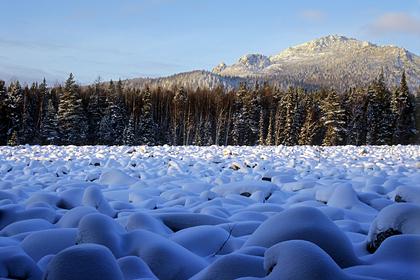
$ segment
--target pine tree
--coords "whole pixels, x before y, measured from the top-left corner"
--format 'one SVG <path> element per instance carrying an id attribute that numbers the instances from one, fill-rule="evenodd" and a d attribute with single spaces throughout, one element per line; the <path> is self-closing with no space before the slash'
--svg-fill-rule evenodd
<path id="1" fill-rule="evenodd" d="M 346 130 L 345 116 L 345 112 L 342 108 L 337 95 L 333 90 L 327 97 L 327 99 L 323 102 L 322 107 L 323 115 L 321 119 L 326 129 L 326 132 L 322 144 L 326 146 L 333 146 L 340 145 L 344 144 L 344 137 Z"/>
<path id="2" fill-rule="evenodd" d="M 87 135 L 87 121 L 85 115 L 84 109 L 82 104 L 82 100 L 79 95 L 79 88 L 76 84 L 73 74 L 70 75 L 65 84 L 62 94 L 59 99 L 58 112 L 58 118 L 59 130 L 61 138 L 61 143 L 66 144 L 77 145 L 81 145 L 86 143 Z"/>
<path id="3" fill-rule="evenodd" d="M 407 144 L 411 143 L 411 140 L 415 133 L 415 112 L 414 97 L 410 96 L 408 85 L 407 85 L 405 72 L 403 72 L 399 88 L 395 92 L 392 99 L 392 104 L 391 106 L 394 117 L 395 123 L 394 121 L 395 128 L 393 138 L 393 142 L 396 144 Z"/>

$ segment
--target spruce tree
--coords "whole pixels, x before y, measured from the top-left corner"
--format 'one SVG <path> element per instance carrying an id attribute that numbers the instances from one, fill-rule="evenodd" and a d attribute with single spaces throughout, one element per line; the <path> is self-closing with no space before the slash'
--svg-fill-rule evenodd
<path id="1" fill-rule="evenodd" d="M 6 114 L 8 121 L 7 137 L 9 138 L 8 142 L 17 144 L 19 140 L 19 136 L 18 133 L 21 129 L 22 123 L 23 96 L 23 91 L 18 80 L 15 82 L 10 84 L 9 88 L 7 92 L 6 97 L 4 101 L 6 109 Z M 10 138 L 14 138 L 11 141 Z"/>
<path id="2" fill-rule="evenodd" d="M 394 118 L 392 114 L 391 106 L 391 102 L 392 96 L 390 91 L 386 88 L 383 71 L 382 70 L 375 84 L 376 90 L 378 93 L 380 108 L 379 116 L 380 115 L 379 123 L 378 140 L 378 144 L 383 145 L 388 145 L 392 144 L 393 130 L 393 123 Z"/>
<path id="3" fill-rule="evenodd" d="M 347 137 L 347 145 L 366 145 L 366 110 L 367 100 L 366 96 L 362 91 L 358 90 L 352 90 L 349 94 L 349 106 L 347 114 L 348 114 Z"/>
<path id="4" fill-rule="evenodd" d="M 380 105 L 378 101 L 377 93 L 372 86 L 369 86 L 367 94 L 368 98 L 367 102 L 366 117 L 366 145 L 377 145 L 379 141 L 378 140 L 379 129 L 380 123 Z"/>
<path id="5" fill-rule="evenodd" d="M 231 143 L 234 145 L 241 145 L 245 144 L 244 137 L 246 136 L 247 126 L 246 120 L 247 118 L 246 114 L 245 101 L 248 93 L 248 89 L 247 89 L 245 84 L 241 84 L 239 89 L 236 92 L 233 107 L 232 125 L 231 136 Z"/>
<path id="6" fill-rule="evenodd" d="M 416 144 L 420 144 L 420 86 L 416 94 L 414 104 L 415 102 L 415 120 L 416 130 L 416 134 L 414 142 Z"/>
<path id="7" fill-rule="evenodd" d="M 13 131 L 8 139 L 7 144 L 7 145 L 11 146 L 15 146 L 20 145 L 18 137 L 18 132 L 15 130 L 13 130 Z"/>
<path id="8" fill-rule="evenodd" d="M 312 99 L 312 103 L 307 105 L 304 120 L 302 127 L 300 131 L 298 143 L 300 144 L 298 145 L 313 145 L 315 144 L 316 136 L 319 132 L 320 125 L 319 122 L 319 116 L 320 114 L 318 104 L 313 100 Z"/>
<path id="9" fill-rule="evenodd" d="M 202 137 L 202 141 L 203 145 L 209 146 L 214 144 L 213 135 L 213 128 L 211 120 L 208 118 L 204 121 L 203 126 Z"/>
<path id="10" fill-rule="evenodd" d="M 301 117 L 301 112 L 299 106 L 298 92 L 291 88 L 290 88 L 285 95 L 283 102 L 285 109 L 285 121 L 283 133 L 284 133 L 284 139 L 282 144 L 290 146 L 298 144 L 298 136 L 300 127 Z"/>
<path id="11" fill-rule="evenodd" d="M 79 88 L 76 84 L 73 74 L 70 74 L 65 84 L 65 86 L 59 99 L 58 110 L 58 118 L 59 130 L 62 144 L 80 145 L 86 144 L 87 134 L 87 122 L 84 109 L 82 104 L 82 100 L 79 95 Z"/>
<path id="12" fill-rule="evenodd" d="M 25 87 L 24 92 L 23 103 L 22 122 L 21 127 L 19 133 L 19 142 L 22 144 L 35 144 L 37 140 L 36 138 L 37 134 L 34 117 L 35 115 L 35 108 L 34 99 L 30 97 L 31 92 L 37 93 L 37 85 L 33 83 L 31 90 Z"/>
<path id="13" fill-rule="evenodd" d="M 284 102 L 285 97 L 283 96 L 279 101 L 277 105 L 275 117 L 274 130 L 274 145 L 280 145 L 284 143 L 285 135 L 285 128 L 284 130 L 286 119 L 286 110 L 283 102 Z"/>
<path id="14" fill-rule="evenodd" d="M 394 123 L 394 129 L 393 142 L 396 144 L 407 144 L 411 143 L 411 139 L 415 134 L 415 110 L 414 97 L 410 95 L 408 86 L 407 84 L 405 72 L 403 72 L 399 88 L 395 92 L 392 99 L 392 110 L 394 117 L 395 122 Z"/>
<path id="15" fill-rule="evenodd" d="M 184 136 L 186 128 L 186 118 L 187 112 L 188 96 L 186 90 L 182 87 L 176 90 L 176 91 L 172 101 L 173 108 L 172 121 L 172 127 L 171 131 L 172 135 L 172 145 L 178 145 L 182 144 L 184 140 Z"/>
<path id="16" fill-rule="evenodd" d="M 58 124 L 58 120 L 57 111 L 54 105 L 51 97 L 48 97 L 46 102 L 47 104 L 44 109 L 41 123 L 40 132 L 43 144 L 54 145 L 59 144 L 60 136 L 59 138 Z"/>
<path id="17" fill-rule="evenodd" d="M 98 141 L 100 125 L 103 116 L 106 109 L 106 103 L 104 99 L 106 100 L 106 95 L 102 94 L 102 86 L 98 77 L 93 86 L 89 88 L 89 96 L 87 109 L 88 123 L 88 144 L 96 144 Z"/>
<path id="18" fill-rule="evenodd" d="M 344 138 L 346 131 L 345 112 L 342 108 L 337 95 L 333 90 L 327 97 L 327 98 L 322 105 L 322 109 L 323 115 L 321 119 L 326 130 L 322 144 L 325 146 L 333 146 L 340 145 L 344 144 Z"/>
<path id="19" fill-rule="evenodd" d="M 378 78 L 368 87 L 368 91 L 366 115 L 366 144 L 371 145 L 378 145 L 391 144 L 392 138 L 393 122 L 393 118 L 390 105 L 391 95 L 385 85 L 383 74 L 382 71 Z"/>
<path id="20" fill-rule="evenodd" d="M 132 113 L 126 126 L 124 129 L 123 136 L 123 141 L 124 145 L 131 145 L 129 146 L 135 145 L 136 141 L 135 136 L 135 118 L 133 113 Z"/>
<path id="21" fill-rule="evenodd" d="M 265 137 L 264 128 L 264 116 L 262 108 L 261 108 L 260 112 L 259 123 L 259 128 L 258 141 L 258 145 L 263 145 L 265 144 L 264 135 Z"/>
<path id="22" fill-rule="evenodd" d="M 157 141 L 158 127 L 155 121 L 153 116 L 152 99 L 151 93 L 149 88 L 145 88 L 147 89 L 142 93 L 142 103 L 141 114 L 138 127 L 139 127 L 138 138 L 140 144 L 145 145 L 155 145 Z"/>
<path id="23" fill-rule="evenodd" d="M 259 83 L 257 82 L 253 91 L 248 91 L 245 100 L 244 109 L 245 107 L 244 117 L 247 124 L 245 144 L 248 145 L 255 145 L 259 143 L 259 136 L 260 124 L 259 126 L 260 118 L 260 114 L 264 115 L 262 104 L 261 105 L 262 100 L 262 96 L 264 88 L 260 87 Z"/>
<path id="24" fill-rule="evenodd" d="M 119 145 L 123 144 L 123 134 L 127 120 L 127 107 L 124 99 L 122 86 L 119 81 L 116 87 L 112 81 L 111 81 L 109 85 L 109 90 L 108 94 L 107 99 L 108 106 L 102 119 L 100 124 L 99 133 L 99 137 L 102 144 L 109 145 Z"/>
<path id="25" fill-rule="evenodd" d="M 268 125 L 267 132 L 265 140 L 265 144 L 269 146 L 273 145 L 273 114 L 271 110 L 270 112 Z"/>
<path id="26" fill-rule="evenodd" d="M 5 102 L 7 94 L 5 83 L 3 80 L 0 80 L 0 112 L 2 112 L 2 114 L 0 114 L 0 145 L 4 145 L 7 144 L 7 136 L 8 122 L 7 109 L 6 102 Z"/>

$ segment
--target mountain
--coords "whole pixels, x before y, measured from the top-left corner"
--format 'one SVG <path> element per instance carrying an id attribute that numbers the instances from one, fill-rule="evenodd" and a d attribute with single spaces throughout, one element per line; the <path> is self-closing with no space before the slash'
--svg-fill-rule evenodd
<path id="1" fill-rule="evenodd" d="M 212 72 L 223 77 L 255 78 L 269 80 L 275 83 L 279 81 L 285 81 L 289 84 L 303 84 L 315 86 L 330 86 L 343 90 L 351 86 L 363 85 L 368 83 L 377 77 L 382 69 L 389 86 L 392 87 L 399 82 L 402 71 L 406 71 L 409 84 L 411 89 L 417 89 L 420 85 L 420 57 L 402 48 L 391 46 L 380 46 L 367 42 L 336 35 L 330 35 L 303 44 L 288 48 L 278 54 L 271 56 L 267 56 L 260 54 L 249 54 L 241 57 L 238 62 L 228 66 L 224 63 L 217 65 Z"/>
<path id="2" fill-rule="evenodd" d="M 153 88 L 160 87 L 164 89 L 170 89 L 174 87 L 195 88 L 206 88 L 213 89 L 217 87 L 222 87 L 226 89 L 230 89 L 237 88 L 241 82 L 246 82 L 254 79 L 252 78 L 232 77 L 222 76 L 208 71 L 202 70 L 197 70 L 195 71 L 181 73 L 166 77 L 154 78 L 141 78 L 129 79 L 124 81 L 124 85 L 129 87 L 136 88 L 143 88 L 147 86 Z"/>

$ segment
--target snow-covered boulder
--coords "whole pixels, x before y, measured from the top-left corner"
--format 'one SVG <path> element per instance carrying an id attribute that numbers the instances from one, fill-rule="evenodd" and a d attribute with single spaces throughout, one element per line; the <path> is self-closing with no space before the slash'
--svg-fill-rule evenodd
<path id="1" fill-rule="evenodd" d="M 126 280 L 143 279 L 158 279 L 153 273 L 148 266 L 141 258 L 134 256 L 128 256 L 118 259 L 118 264 Z"/>
<path id="2" fill-rule="evenodd" d="M 255 192 L 259 191 L 263 193 L 264 197 L 268 197 L 272 192 L 279 188 L 275 184 L 265 181 L 259 181 L 246 180 L 242 181 L 216 186 L 210 190 L 220 195 L 225 196 L 229 194 L 241 194 L 249 197 Z"/>
<path id="3" fill-rule="evenodd" d="M 263 267 L 263 258 L 261 257 L 242 254 L 232 253 L 234 254 L 225 255 L 218 259 L 193 277 L 192 276 L 191 280 L 201 280 L 224 279 L 236 279 L 240 277 L 247 276 L 251 276 L 260 277 L 266 274 L 265 273 Z"/>
<path id="4" fill-rule="evenodd" d="M 109 204 L 105 197 L 104 197 L 102 192 L 98 187 L 94 186 L 89 186 L 84 192 L 82 200 L 82 204 L 85 206 L 89 206 L 94 208 L 99 212 L 103 214 L 107 215 L 111 217 L 115 217 L 116 213 L 116 212 Z"/>
<path id="5" fill-rule="evenodd" d="M 165 236 L 173 232 L 160 220 L 146 213 L 140 212 L 139 212 L 131 214 L 128 218 L 127 223 L 125 228 L 129 231 L 137 230 L 139 229 L 148 230 L 157 234 Z"/>
<path id="6" fill-rule="evenodd" d="M 236 238 L 232 234 L 225 230 L 218 227 L 210 226 L 197 226 L 195 227 L 187 228 L 177 232 L 171 235 L 170 239 L 184 247 L 190 251 L 202 257 L 218 255 L 224 255 L 233 252 L 240 245 L 237 245 Z M 207 242 L 203 242 L 204 239 Z"/>
<path id="7" fill-rule="evenodd" d="M 296 207 L 284 211 L 273 216 L 260 225 L 244 244 L 244 246 L 260 246 L 268 248 L 280 242 L 290 240 L 306 240 L 314 243 L 320 247 L 325 251 L 342 267 L 346 267 L 354 265 L 359 262 L 354 253 L 352 245 L 350 241 L 341 230 L 318 209 L 310 207 Z"/>
<path id="8" fill-rule="evenodd" d="M 417 280 L 420 274 L 420 253 L 420 235 L 405 234 L 403 235 L 399 235 L 391 236 L 383 241 L 383 242 L 376 252 L 363 258 L 366 264 L 352 267 L 346 269 L 346 272 L 366 277 L 371 277 L 375 279 L 410 280 Z"/>
<path id="9" fill-rule="evenodd" d="M 264 268 L 268 275 L 264 279 L 276 280 L 279 279 L 288 279 L 301 280 L 314 279 L 337 280 L 341 280 L 360 279 L 357 277 L 350 277 L 343 272 L 330 256 L 314 243 L 302 240 L 291 240 L 282 242 L 270 248 L 265 252 L 264 263 Z"/>
<path id="10" fill-rule="evenodd" d="M 124 277 L 118 265 L 116 260 L 109 250 L 103 246 L 95 244 L 84 244 L 70 247 L 62 251 L 52 258 L 48 265 L 43 277 L 44 280 L 72 280 L 76 279 L 81 280 L 124 280 Z"/>
<path id="11" fill-rule="evenodd" d="M 133 184 L 137 182 L 139 180 L 135 178 L 118 169 L 112 168 L 105 172 L 101 174 L 101 175 L 98 181 L 100 184 L 107 185 L 112 187 L 121 186 L 128 186 Z"/>
<path id="12" fill-rule="evenodd" d="M 215 225 L 229 222 L 227 219 L 223 219 L 219 217 L 209 215 L 194 213 L 163 213 L 154 215 L 163 222 L 167 226 L 173 231 L 177 231 L 186 228 L 193 227 L 201 225 Z"/>
<path id="13" fill-rule="evenodd" d="M 77 230 L 75 229 L 49 229 L 47 230 L 36 231 L 28 235 L 20 244 L 23 249 L 33 260 L 38 261 L 44 256 L 52 254 L 56 254 L 62 250 L 71 246 L 75 245 Z"/>
<path id="14" fill-rule="evenodd" d="M 5 247 L 0 247 L 0 278 L 5 279 L 21 279 L 36 280 L 40 280 L 42 276 L 42 272 L 32 258 L 27 255 L 20 247 L 16 246 L 9 246 Z"/>
<path id="15" fill-rule="evenodd" d="M 145 261 L 156 276 L 160 279 L 186 279 L 201 270 L 206 266 L 206 262 L 199 257 L 178 244 L 150 231 L 142 230 L 138 230 L 126 232 L 124 228 L 108 216 L 101 214 L 89 214 L 82 219 L 79 224 L 79 232 L 77 240 L 78 244 L 91 243 L 96 243 L 107 247 L 117 259 L 126 256 L 139 256 Z"/>
<path id="16" fill-rule="evenodd" d="M 81 219 L 85 216 L 92 213 L 96 213 L 98 212 L 95 208 L 87 206 L 78 206 L 67 211 L 60 219 L 56 224 L 60 227 L 67 228 L 73 228 L 77 227 Z"/>
<path id="17" fill-rule="evenodd" d="M 420 206 L 420 188 L 411 186 L 407 186 L 403 185 L 398 187 L 397 187 L 393 193 L 392 191 L 392 196 L 394 201 L 399 202 L 407 202 L 414 203 Z"/>
<path id="18" fill-rule="evenodd" d="M 369 252 L 375 252 L 385 239 L 391 236 L 401 234 L 420 234 L 420 206 L 409 203 L 396 203 L 386 207 L 381 210 L 371 224 L 367 239 L 367 248 Z"/>

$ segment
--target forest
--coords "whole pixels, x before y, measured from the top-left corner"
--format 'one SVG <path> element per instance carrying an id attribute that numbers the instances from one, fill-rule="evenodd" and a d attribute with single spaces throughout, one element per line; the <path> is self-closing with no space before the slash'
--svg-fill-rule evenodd
<path id="1" fill-rule="evenodd" d="M 170 89 L 144 87 L 140 89 L 127 86 L 121 81 L 105 83 L 98 81 L 88 86 L 81 86 L 76 83 L 75 78 L 71 73 L 64 85 L 49 87 L 45 81 L 23 87 L 18 81 L 7 84 L 0 80 L 0 145 L 157 145 L 262 145 L 383 145 L 410 144 L 416 142 L 416 106 L 419 102 L 419 94 L 410 93 L 404 72 L 399 85 L 392 89 L 387 89 L 383 73 L 367 86 L 351 88 L 339 93 L 332 89 L 325 88 L 313 90 L 291 87 L 286 91 L 264 82 L 243 83 L 236 89 L 226 89 L 219 87 L 214 89 L 174 87 Z"/>

